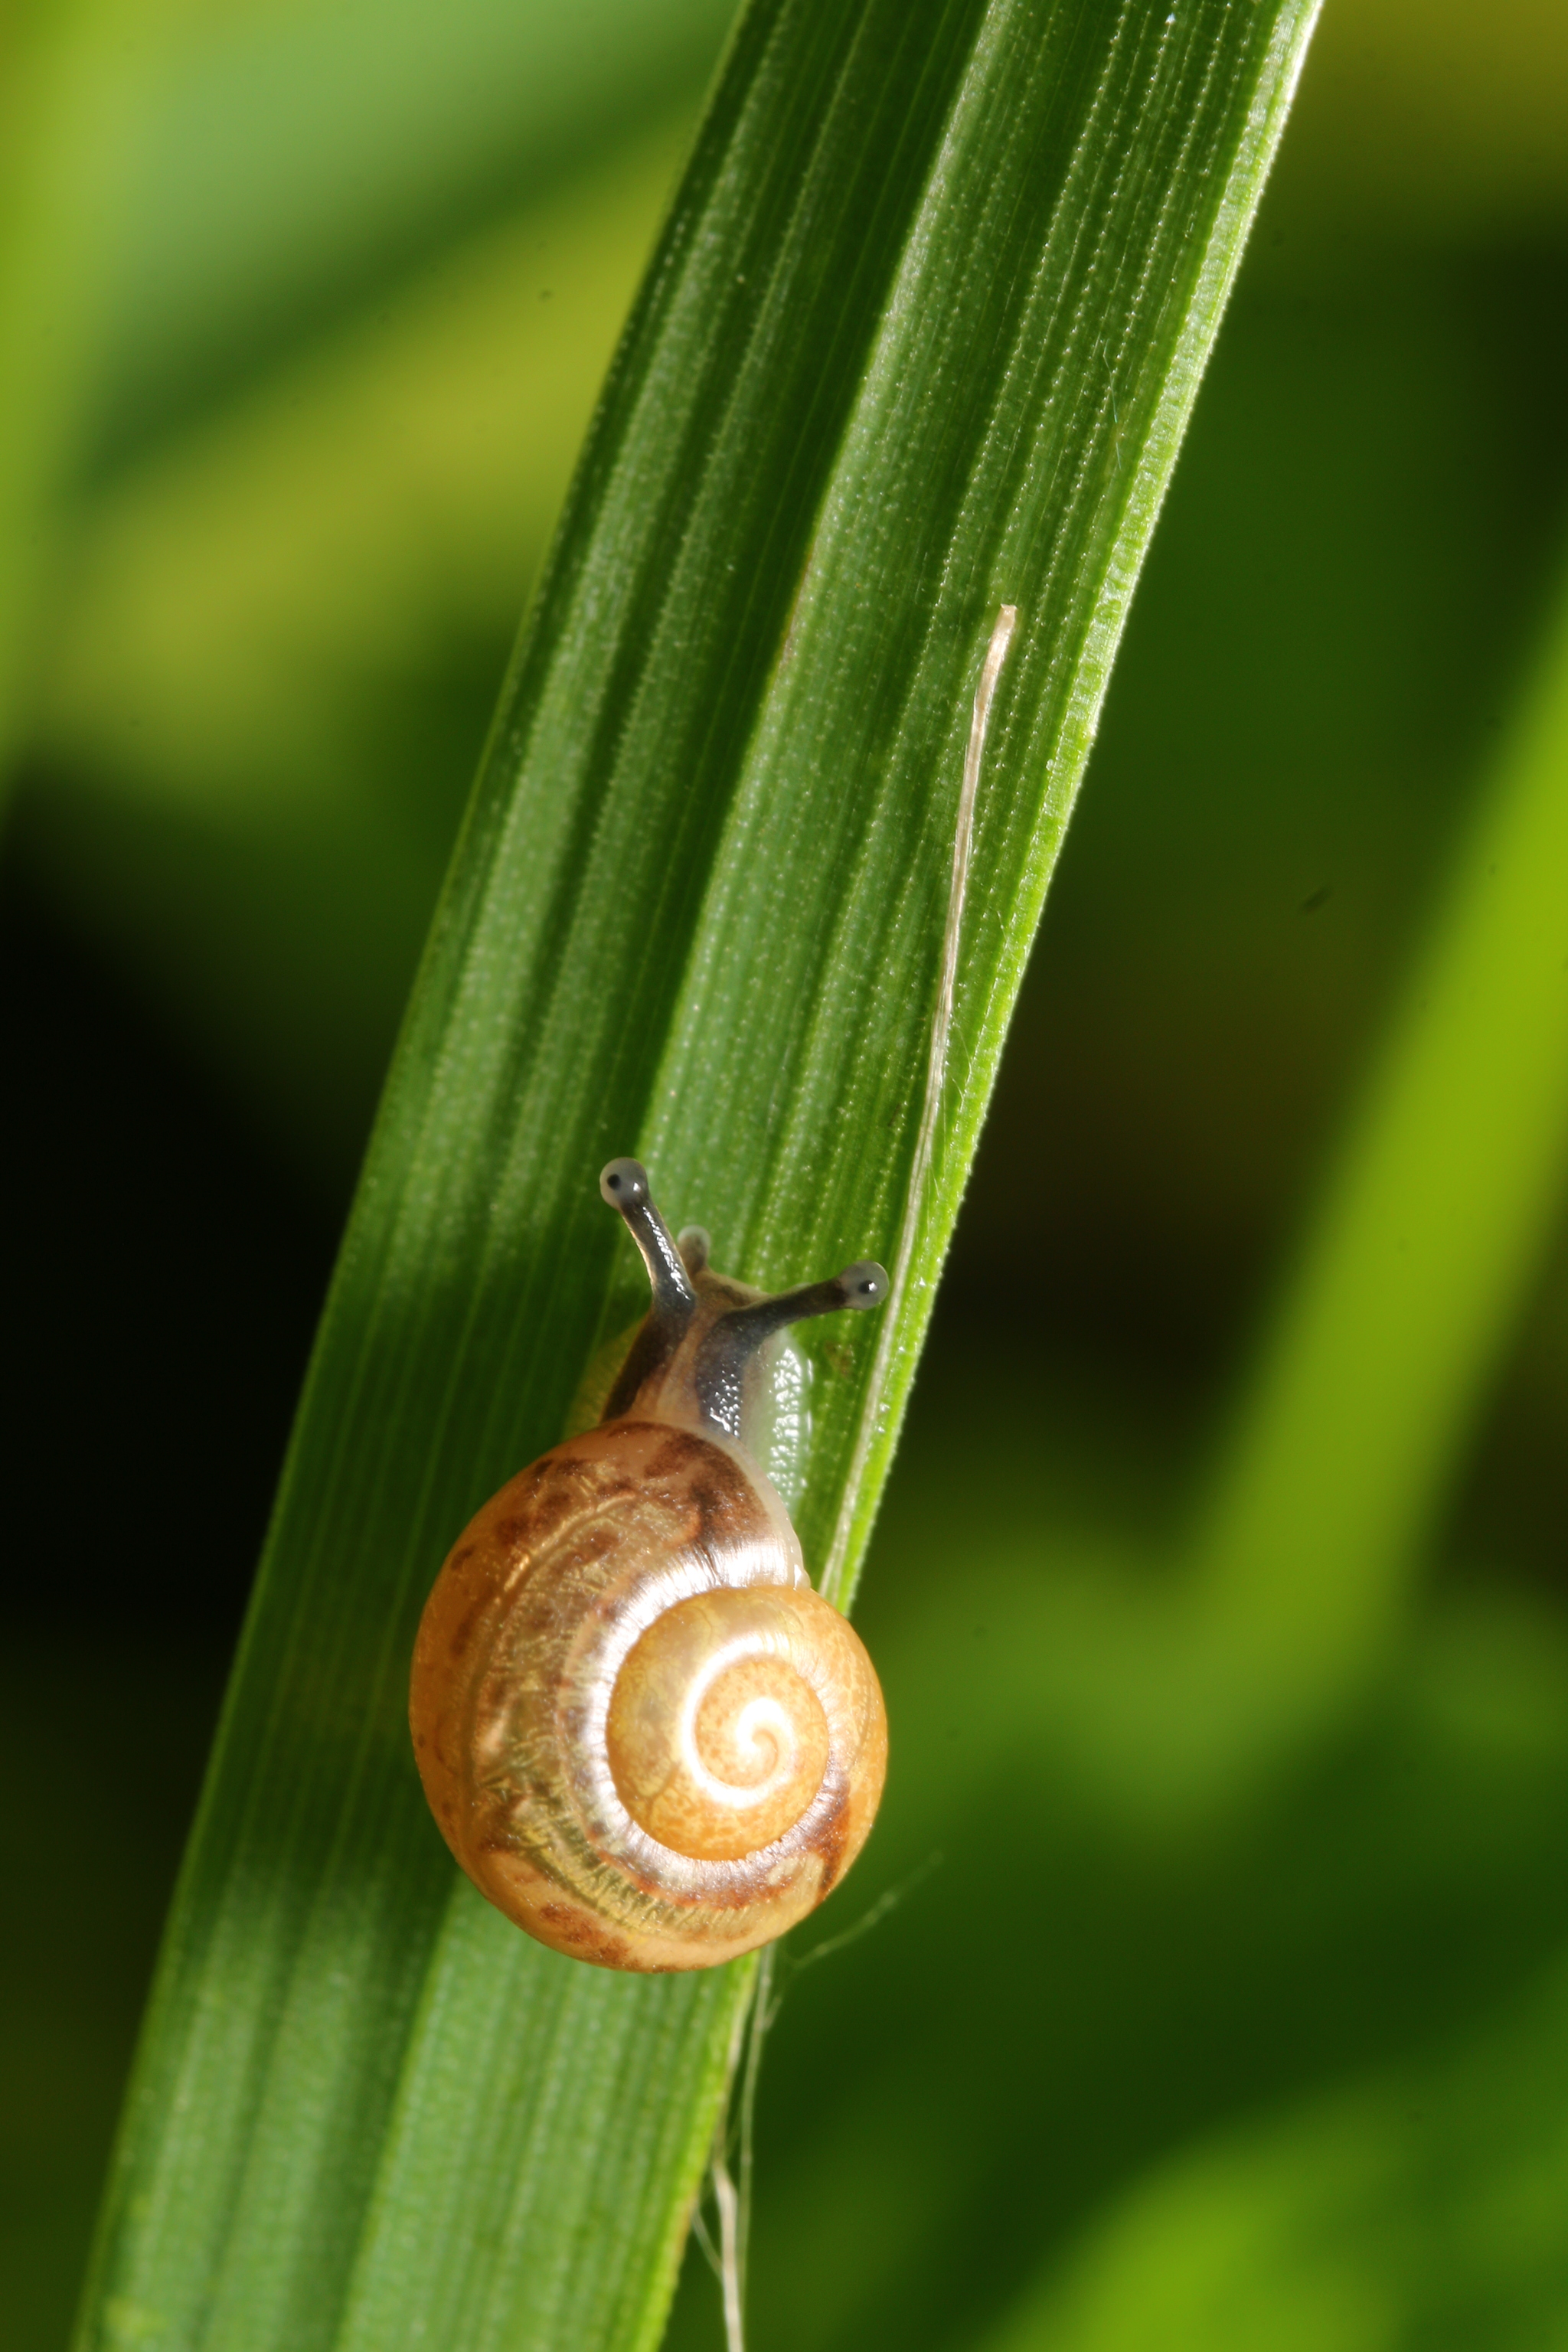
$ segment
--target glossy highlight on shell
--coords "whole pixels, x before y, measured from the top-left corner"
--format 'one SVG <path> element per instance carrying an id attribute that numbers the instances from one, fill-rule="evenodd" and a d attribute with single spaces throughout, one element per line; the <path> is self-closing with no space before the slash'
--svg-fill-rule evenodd
<path id="1" fill-rule="evenodd" d="M 773 1301 L 710 1273 L 700 1235 L 668 1244 L 636 1162 L 612 1162 L 602 1181 L 648 1257 L 656 1300 L 601 1423 L 563 1443 L 518 1475 L 478 1514 L 452 1550 L 428 1601 L 416 1650 L 410 1706 L 416 1753 L 432 1810 L 455 1855 L 480 1890 L 518 1925 L 553 1948 L 611 1968 L 670 1970 L 713 1965 L 782 1934 L 826 1895 L 856 1856 L 872 1823 L 886 1768 L 886 1724 L 876 1673 L 848 1622 L 812 1589 L 784 1505 L 741 1435 L 770 1335 L 804 1314 L 880 1302 L 887 1278 L 871 1265 Z"/>

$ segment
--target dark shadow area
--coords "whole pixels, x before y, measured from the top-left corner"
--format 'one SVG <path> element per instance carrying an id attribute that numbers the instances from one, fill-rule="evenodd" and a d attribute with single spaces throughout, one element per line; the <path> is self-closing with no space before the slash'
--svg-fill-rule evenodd
<path id="1" fill-rule="evenodd" d="M 8 1108 L 5 1177 L 9 1328 L 16 1378 L 5 1421 L 5 1474 L 15 1546 L 6 1606 L 11 1623 L 46 1632 L 161 1639 L 219 1658 L 231 1647 L 248 1591 L 336 1243 L 336 1218 L 285 1179 L 260 1139 L 228 1108 L 111 971 L 36 900 L 8 859 L 0 863 L 0 1081 Z"/>

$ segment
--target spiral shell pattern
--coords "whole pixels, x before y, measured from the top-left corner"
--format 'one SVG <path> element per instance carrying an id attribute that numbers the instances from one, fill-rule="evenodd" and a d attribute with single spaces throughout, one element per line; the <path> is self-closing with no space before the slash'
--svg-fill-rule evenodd
<path id="1" fill-rule="evenodd" d="M 875 1812 L 885 1770 L 886 1725 L 877 1677 L 853 1629 L 808 1584 L 794 1530 L 775 1492 L 741 1448 L 720 1436 L 628 1417 L 591 1429 L 544 1455 L 487 1504 L 455 1546 L 427 1604 L 416 1653 L 410 1710 L 416 1758 L 433 1811 L 456 1857 L 489 1900 L 534 1937 L 574 1956 L 619 1969 L 679 1969 L 712 1965 L 778 1936 L 819 1902 L 859 1851 Z"/>

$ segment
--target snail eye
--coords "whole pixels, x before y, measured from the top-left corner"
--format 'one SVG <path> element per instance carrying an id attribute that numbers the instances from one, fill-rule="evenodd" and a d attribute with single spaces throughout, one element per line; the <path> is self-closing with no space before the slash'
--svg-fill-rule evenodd
<path id="1" fill-rule="evenodd" d="M 879 1307 L 884 1303 L 889 1294 L 889 1283 L 886 1270 L 875 1261 L 860 1261 L 845 1269 L 837 1279 L 845 1293 L 844 1305 L 847 1307 L 862 1310 Z"/>
<path id="2" fill-rule="evenodd" d="M 610 1161 L 602 1172 L 600 1180 L 601 1193 L 609 1204 L 624 1211 L 640 1206 L 649 1200 L 649 1188 L 647 1171 L 636 1159 L 621 1158 Z"/>

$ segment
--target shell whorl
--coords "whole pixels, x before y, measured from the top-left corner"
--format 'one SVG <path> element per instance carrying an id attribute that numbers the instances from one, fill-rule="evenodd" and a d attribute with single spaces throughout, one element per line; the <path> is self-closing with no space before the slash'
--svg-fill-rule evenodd
<path id="1" fill-rule="evenodd" d="M 612 1779 L 629 1816 L 658 1843 L 692 1860 L 739 1861 L 792 1831 L 819 1797 L 833 1757 L 855 1738 L 855 1726 L 843 1722 L 846 1675 L 837 1653 L 837 1621 L 814 1594 L 765 1587 L 702 1592 L 674 1604 L 641 1635 L 621 1667 L 610 1697 L 605 1739 Z"/>
<path id="2" fill-rule="evenodd" d="M 411 1710 L 418 1763 L 436 1815 L 456 1856 L 488 1897 L 529 1932 L 562 1950 L 615 1968 L 666 1969 L 708 1966 L 776 1937 L 816 1905 L 860 1849 L 875 1811 L 885 1769 L 886 1723 L 875 1674 L 848 1622 L 811 1590 L 784 1505 L 742 1447 L 719 1436 L 633 1416 L 605 1423 L 554 1449 L 505 1486 L 460 1537 L 430 1598 L 416 1654 Z"/>

